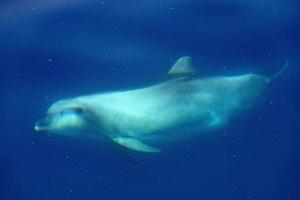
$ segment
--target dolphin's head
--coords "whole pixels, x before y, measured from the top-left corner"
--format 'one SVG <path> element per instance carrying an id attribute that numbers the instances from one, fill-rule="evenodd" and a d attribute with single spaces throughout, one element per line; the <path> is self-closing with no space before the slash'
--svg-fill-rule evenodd
<path id="1" fill-rule="evenodd" d="M 50 106 L 45 117 L 45 118 L 42 119 L 36 122 L 34 129 L 39 132 L 45 131 L 45 132 L 62 134 L 67 135 L 74 135 L 78 134 L 83 128 L 84 130 L 87 125 L 87 121 L 84 112 L 84 108 L 73 100 L 63 100 L 57 102 Z"/>

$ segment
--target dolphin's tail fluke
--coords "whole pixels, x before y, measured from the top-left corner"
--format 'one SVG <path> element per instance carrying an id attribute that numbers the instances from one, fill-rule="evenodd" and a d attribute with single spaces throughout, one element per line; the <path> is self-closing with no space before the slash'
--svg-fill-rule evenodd
<path id="1" fill-rule="evenodd" d="M 288 66 L 289 64 L 289 60 L 287 60 L 285 64 L 277 70 L 274 72 L 274 71 L 267 76 L 267 81 L 270 82 L 271 82 L 276 79 L 280 76 L 281 76 Z"/>
<path id="2" fill-rule="evenodd" d="M 273 80 L 277 78 L 285 71 L 289 64 L 289 60 L 287 60 L 285 64 L 275 73 L 271 76 L 271 80 Z"/>

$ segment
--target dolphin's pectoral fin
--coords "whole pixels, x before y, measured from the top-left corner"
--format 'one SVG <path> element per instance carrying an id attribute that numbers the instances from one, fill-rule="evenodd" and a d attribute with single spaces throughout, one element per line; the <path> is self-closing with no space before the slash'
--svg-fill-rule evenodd
<path id="1" fill-rule="evenodd" d="M 197 74 L 197 71 L 193 68 L 192 64 L 192 60 L 191 57 L 185 56 L 186 57 L 182 57 L 177 60 L 170 70 L 169 69 L 168 75 L 174 75 L 178 76 L 191 75 Z"/>
<path id="2" fill-rule="evenodd" d="M 108 144 L 108 148 L 110 152 L 111 153 L 116 157 L 131 164 L 138 164 L 138 161 L 127 152 L 127 148 L 124 147 L 116 143 L 111 143 L 111 141 L 109 146 Z"/>
<path id="3" fill-rule="evenodd" d="M 144 152 L 151 153 L 156 153 L 161 152 L 161 150 L 155 147 L 150 146 L 146 144 L 145 144 L 139 140 L 133 138 L 127 137 L 112 137 L 113 141 L 122 146 L 132 150 Z"/>

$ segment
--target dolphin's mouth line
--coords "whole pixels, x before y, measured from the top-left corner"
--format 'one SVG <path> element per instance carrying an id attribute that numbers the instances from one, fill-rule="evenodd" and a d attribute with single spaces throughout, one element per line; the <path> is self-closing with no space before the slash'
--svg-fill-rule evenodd
<path id="1" fill-rule="evenodd" d="M 48 130 L 47 129 L 45 125 L 45 120 L 40 120 L 36 122 L 34 128 L 34 130 L 38 132 L 44 131 Z"/>
<path id="2" fill-rule="evenodd" d="M 34 127 L 34 130 L 38 132 L 45 131 L 46 129 L 47 128 L 37 126 L 36 124 Z"/>

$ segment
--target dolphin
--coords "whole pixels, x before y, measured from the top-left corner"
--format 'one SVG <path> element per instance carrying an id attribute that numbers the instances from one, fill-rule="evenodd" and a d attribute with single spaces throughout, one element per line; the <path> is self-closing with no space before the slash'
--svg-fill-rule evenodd
<path id="1" fill-rule="evenodd" d="M 94 139 L 103 139 L 125 149 L 129 149 L 142 152 L 153 153 L 162 151 L 156 146 L 162 142 L 175 141 L 180 141 L 185 138 L 191 138 L 203 133 L 223 127 L 230 122 L 233 118 L 249 108 L 258 102 L 265 90 L 272 80 L 280 75 L 288 65 L 288 62 L 276 73 L 270 76 L 266 76 L 252 73 L 248 73 L 234 76 L 227 76 L 205 77 L 198 73 L 192 65 L 190 57 L 186 56 L 178 59 L 168 72 L 168 76 L 169 80 L 156 84 L 150 86 L 127 90 L 107 92 L 76 97 L 70 99 L 60 100 L 51 105 L 47 112 L 46 117 L 36 122 L 34 129 L 39 132 L 44 131 L 51 133 L 77 137 L 86 137 Z"/>

